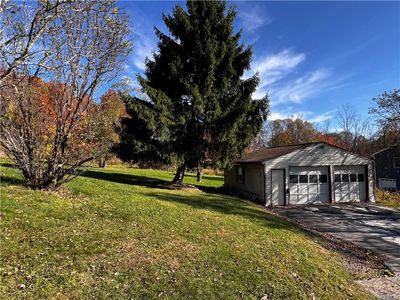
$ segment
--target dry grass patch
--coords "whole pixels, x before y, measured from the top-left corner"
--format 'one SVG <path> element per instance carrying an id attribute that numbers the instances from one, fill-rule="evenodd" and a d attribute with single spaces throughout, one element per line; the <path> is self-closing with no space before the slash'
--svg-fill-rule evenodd
<path id="1" fill-rule="evenodd" d="M 400 193 L 395 193 L 382 190 L 378 189 L 376 189 L 375 192 L 376 202 L 381 205 L 395 208 L 400 209 Z"/>

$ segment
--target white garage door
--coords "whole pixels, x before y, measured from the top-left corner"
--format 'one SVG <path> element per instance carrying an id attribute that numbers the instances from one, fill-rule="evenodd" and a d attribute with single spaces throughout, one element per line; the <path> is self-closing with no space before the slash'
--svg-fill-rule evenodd
<path id="1" fill-rule="evenodd" d="M 365 166 L 334 166 L 334 186 L 335 202 L 345 202 L 362 201 L 366 201 L 366 185 Z"/>
<path id="2" fill-rule="evenodd" d="M 318 203 L 329 202 L 328 168 L 329 167 L 290 167 L 289 172 L 290 200 L 290 204 L 305 204 Z"/>

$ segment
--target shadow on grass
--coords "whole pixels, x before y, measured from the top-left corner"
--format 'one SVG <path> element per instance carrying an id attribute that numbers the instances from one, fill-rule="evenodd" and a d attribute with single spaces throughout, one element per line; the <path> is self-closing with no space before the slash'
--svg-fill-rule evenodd
<path id="1" fill-rule="evenodd" d="M 23 185 L 23 183 L 24 183 L 22 178 L 2 175 L 0 177 L 0 182 L 1 184 L 16 185 Z M 15 169 L 15 165 L 14 165 L 10 163 L 0 163 L 1 168 L 2 167 Z"/>
<path id="2" fill-rule="evenodd" d="M 16 185 L 23 185 L 24 182 L 23 181 L 21 178 L 12 177 L 8 176 L 0 176 L 0 182 L 1 184 Z"/>
<path id="3" fill-rule="evenodd" d="M 196 186 L 199 190 L 206 192 L 208 194 L 199 193 L 198 195 L 194 194 L 188 195 L 186 193 L 178 194 L 171 194 L 166 190 L 177 189 L 167 180 L 160 179 L 149 177 L 130 174 L 116 173 L 107 173 L 99 171 L 88 170 L 80 175 L 84 177 L 131 185 L 148 187 L 156 190 L 143 193 L 144 195 L 149 196 L 161 201 L 173 202 L 187 205 L 196 209 L 212 211 L 228 215 L 242 216 L 248 219 L 260 221 L 265 226 L 269 228 L 276 228 L 287 229 L 298 232 L 297 228 L 277 217 L 267 213 L 245 202 L 226 194 L 223 188 Z M 23 184 L 22 179 L 14 177 L 2 176 L 1 182 L 7 184 Z M 6 167 L 14 167 L 10 164 L 0 164 Z M 210 176 L 210 179 L 216 179 L 215 177 Z M 196 176 L 191 174 L 188 176 Z M 222 178 L 217 179 L 222 180 Z"/>
<path id="4" fill-rule="evenodd" d="M 152 188 L 163 189 L 177 189 L 176 187 L 172 186 L 170 181 L 151 177 L 130 174 L 118 173 L 108 173 L 96 171 L 89 170 L 80 175 L 83 177 L 86 177 L 101 180 L 125 184 L 141 186 Z M 219 194 L 224 193 L 223 188 L 219 187 L 210 187 L 199 185 L 194 184 L 198 189 L 208 193 L 215 193 Z M 202 178 L 214 180 L 215 179 L 223 181 L 223 178 L 217 178 L 210 176 L 206 176 Z M 188 174 L 184 176 L 192 177 L 191 176 L 195 177 L 196 175 Z"/>
<path id="5" fill-rule="evenodd" d="M 207 180 L 208 179 L 210 180 L 223 182 L 223 177 L 211 176 L 208 175 L 204 175 L 202 176 L 203 180 Z M 195 174 L 185 174 L 185 177 L 188 177 L 197 178 L 197 175 Z"/>
<path id="6" fill-rule="evenodd" d="M 185 204 L 197 209 L 207 210 L 230 215 L 239 215 L 252 220 L 258 220 L 270 226 L 294 230 L 296 228 L 290 225 L 278 217 L 269 214 L 241 200 L 228 195 L 223 188 L 196 186 L 199 190 L 206 192 L 207 194 L 192 195 L 182 194 L 172 194 L 163 190 L 170 190 L 176 188 L 170 185 L 170 181 L 143 176 L 134 175 L 132 174 L 108 173 L 93 171 L 87 171 L 81 176 L 102 180 L 125 184 L 142 186 L 156 189 L 158 191 L 142 193 L 143 195 L 153 197 L 158 200 Z"/>
<path id="7" fill-rule="evenodd" d="M 172 186 L 170 181 L 146 176 L 142 176 L 130 174 L 118 173 L 107 173 L 99 171 L 89 170 L 84 172 L 79 176 L 85 177 L 112 182 L 120 183 L 125 184 L 143 186 L 152 188 L 167 189 L 175 189 L 177 188 Z M 7 184 L 23 184 L 23 180 L 19 178 L 9 177 L 3 176 L 0 181 Z M 206 192 L 213 193 L 221 193 L 224 191 L 220 188 L 214 187 L 208 187 L 200 185 L 195 185 L 196 187 Z M 203 176 L 204 179 L 214 180 L 219 181 L 223 181 L 223 178 L 221 178 L 210 176 Z M 0 163 L 0 166 L 7 168 L 15 168 L 15 165 L 8 163 Z M 191 174 L 187 174 L 184 176 L 191 177 L 196 177 L 196 175 Z"/>
<path id="8" fill-rule="evenodd" d="M 0 166 L 10 168 L 15 168 L 15 165 L 10 163 L 0 163 Z"/>
<path id="9" fill-rule="evenodd" d="M 80 176 L 90 178 L 118 183 L 148 187 L 158 191 L 151 191 L 143 194 L 150 196 L 162 201 L 174 202 L 188 205 L 194 208 L 213 211 L 229 215 L 239 215 L 249 219 L 261 221 L 267 225 L 282 228 L 292 227 L 279 218 L 266 213 L 252 206 L 247 203 L 226 194 L 223 188 L 209 187 L 198 185 L 197 188 L 208 194 L 191 195 L 183 194 L 172 194 L 161 190 L 166 190 L 177 189 L 167 180 L 159 179 L 146 176 L 118 173 L 107 173 L 99 171 L 88 170 Z M 2 183 L 11 184 L 23 184 L 22 179 L 14 177 L 3 176 L 1 179 Z M 10 164 L 0 164 L 6 167 L 14 167 Z M 217 178 L 209 176 L 210 179 L 222 180 L 222 178 Z M 191 174 L 185 176 L 196 176 Z M 208 176 L 202 177 L 207 178 Z"/>
<path id="10" fill-rule="evenodd" d="M 153 188 L 158 188 L 169 189 L 170 182 L 165 180 L 149 177 L 130 174 L 116 173 L 109 173 L 93 171 L 87 171 L 80 175 L 83 177 L 87 177 L 95 179 L 108 181 L 118 183 L 133 185 L 143 186 Z"/>

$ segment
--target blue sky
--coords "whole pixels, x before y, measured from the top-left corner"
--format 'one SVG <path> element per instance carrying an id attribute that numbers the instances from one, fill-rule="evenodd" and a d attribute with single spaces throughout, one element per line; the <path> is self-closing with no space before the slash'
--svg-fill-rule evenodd
<path id="1" fill-rule="evenodd" d="M 400 2 L 286 2 L 282 1 L 274 2 L 231 1 L 230 4 L 236 6 L 238 14 L 235 24 L 236 30 L 243 29 L 242 43 L 253 45 L 253 62 L 251 68 L 244 76 L 250 76 L 258 71 L 261 78 L 261 83 L 254 97 L 260 97 L 268 92 L 271 100 L 271 119 L 300 116 L 306 119 L 320 124 L 329 118 L 333 122 L 338 109 L 347 103 L 354 105 L 361 116 L 368 117 L 368 108 L 371 104 L 371 99 L 384 91 L 400 87 Z M 151 2 L 123 1 L 118 4 L 124 8 L 130 17 L 131 26 L 134 32 L 134 48 L 131 56 L 127 58 L 121 75 L 134 79 L 136 73 L 143 73 L 145 56 L 151 57 L 157 42 L 153 29 L 155 25 L 164 32 L 168 32 L 161 19 L 161 13 L 170 14 L 174 6 L 179 3 L 184 6 L 184 2 Z"/>

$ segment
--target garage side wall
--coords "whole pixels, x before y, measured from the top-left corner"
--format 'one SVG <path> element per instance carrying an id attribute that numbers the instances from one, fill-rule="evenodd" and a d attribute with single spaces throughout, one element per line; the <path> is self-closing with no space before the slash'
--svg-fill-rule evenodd
<path id="1" fill-rule="evenodd" d="M 329 166 L 332 171 L 334 165 L 343 165 L 347 166 L 360 165 L 368 165 L 368 197 L 370 202 L 374 203 L 375 199 L 373 193 L 373 168 L 372 161 L 362 157 L 350 153 L 335 147 L 324 144 L 316 144 L 290 153 L 265 162 L 265 175 L 266 206 L 271 206 L 271 169 L 285 169 L 286 173 L 285 184 L 287 189 L 289 186 L 289 167 L 302 166 Z M 286 188 L 286 199 L 289 199 L 288 191 Z M 331 180 L 333 177 L 331 172 Z"/>
<path id="2" fill-rule="evenodd" d="M 230 169 L 224 169 L 224 187 L 233 191 L 243 196 L 252 200 L 256 200 L 261 202 L 265 202 L 264 197 L 265 193 L 264 186 L 265 188 L 264 177 L 264 165 L 260 163 L 244 163 L 235 165 Z M 244 171 L 244 182 L 242 183 L 237 181 L 236 172 L 236 166 L 241 166 Z"/>

